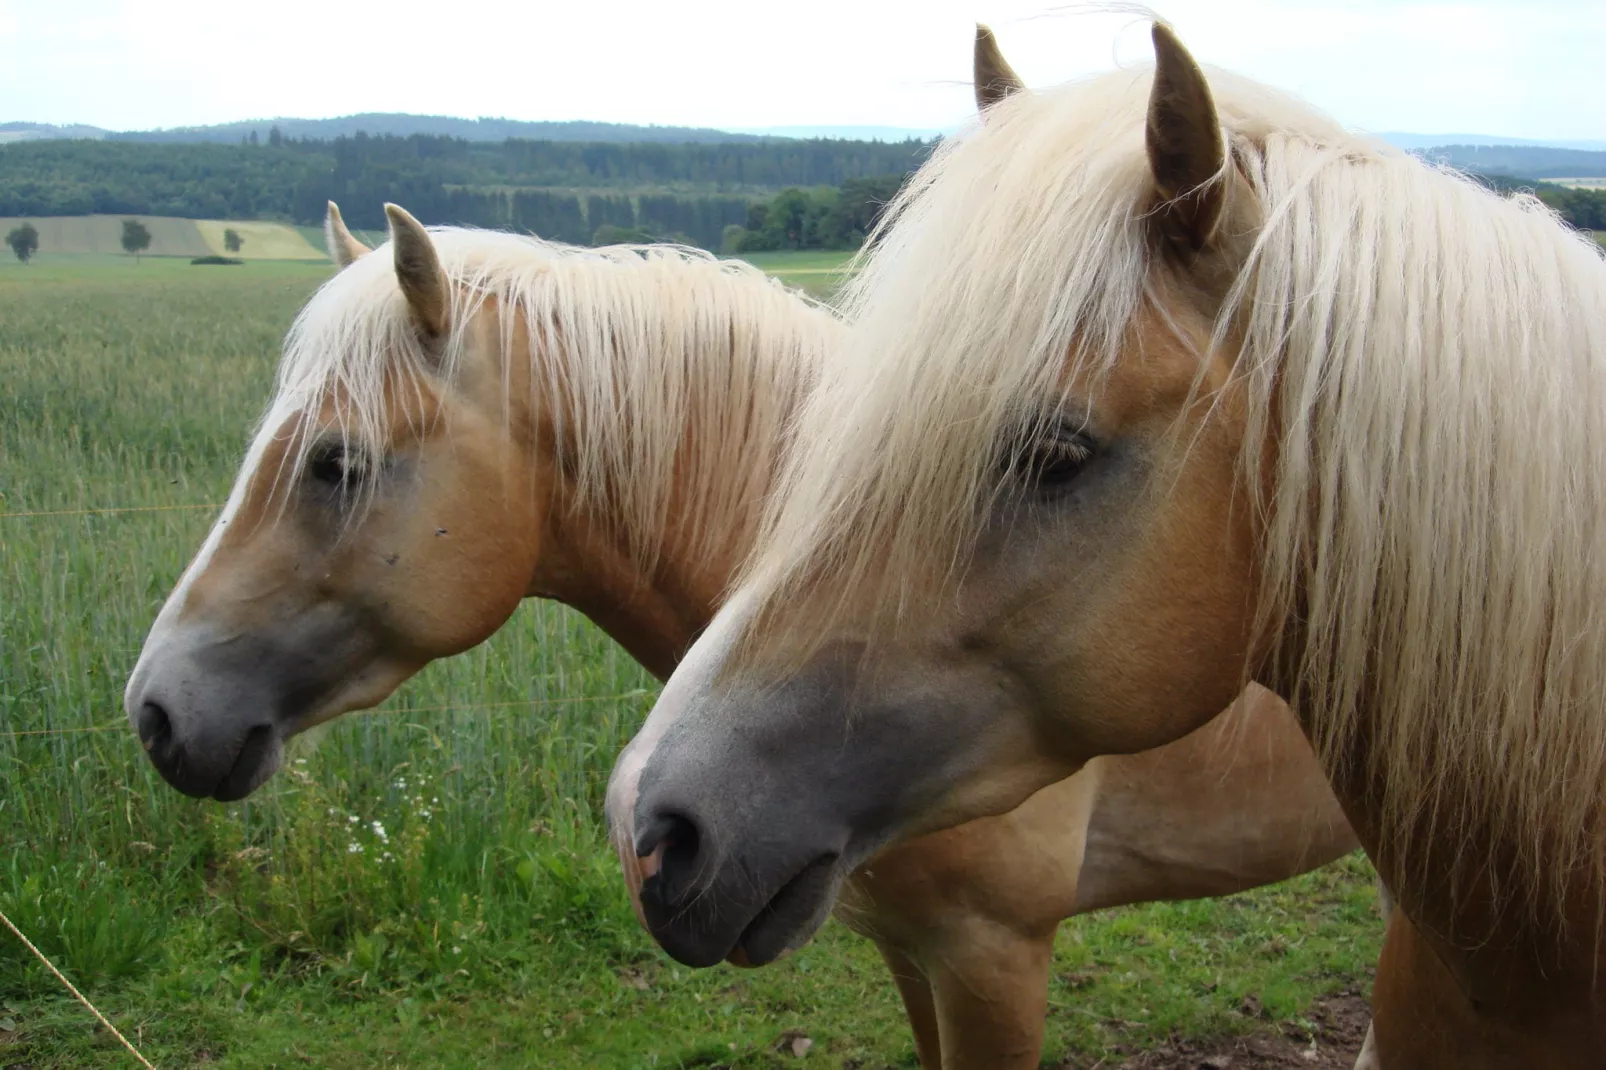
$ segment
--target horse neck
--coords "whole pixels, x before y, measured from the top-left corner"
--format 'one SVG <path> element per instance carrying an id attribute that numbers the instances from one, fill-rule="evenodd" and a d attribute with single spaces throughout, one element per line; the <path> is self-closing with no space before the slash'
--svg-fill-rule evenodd
<path id="1" fill-rule="evenodd" d="M 655 556 L 644 561 L 632 539 L 606 518 L 570 510 L 559 504 L 551 510 L 541 550 L 541 560 L 528 594 L 555 599 L 582 612 L 659 679 L 666 679 L 715 613 L 729 581 L 751 541 L 751 525 L 744 525 L 715 553 L 707 553 L 705 541 L 666 533 Z"/>
<path id="2" fill-rule="evenodd" d="M 546 456 L 554 490 L 542 532 L 538 564 L 527 594 L 554 599 L 581 611 L 658 678 L 666 679 L 715 613 L 755 535 L 760 504 L 772 478 L 776 451 L 763 442 L 738 451 L 711 449 L 694 418 L 681 427 L 675 449 L 674 477 L 659 524 L 645 524 L 628 509 L 618 507 L 621 494 L 591 492 L 582 504 L 563 463 L 555 439 L 536 430 L 533 451 Z M 749 377 L 753 410 L 777 405 L 790 410 L 796 386 L 777 356 L 774 374 Z M 723 492 L 711 495 L 725 504 L 711 510 L 708 489 L 711 482 Z M 614 472 L 609 481 L 622 486 L 632 473 Z M 731 353 L 731 360 L 750 360 L 763 354 Z M 745 332 L 761 346 L 764 332 Z M 536 429 L 549 422 L 536 419 L 528 424 Z"/>
<path id="3" fill-rule="evenodd" d="M 1363 704 L 1361 729 L 1329 766 L 1330 784 L 1354 831 L 1404 918 L 1409 951 L 1395 951 L 1389 968 L 1423 986 L 1439 1004 L 1465 1019 L 1468 1036 L 1485 1029 L 1526 1051 L 1515 1023 L 1547 1023 L 1532 1035 L 1571 1038 L 1606 1027 L 1606 990 L 1597 981 L 1606 974 L 1606 942 L 1603 938 L 1599 875 L 1580 872 L 1560 905 L 1513 895 L 1508 877 L 1525 864 L 1515 844 L 1501 840 L 1491 828 L 1468 827 L 1449 837 L 1423 819 L 1404 850 L 1385 827 L 1378 767 L 1371 761 L 1375 720 Z M 1540 1059 L 1533 1065 L 1564 1065 Z"/>

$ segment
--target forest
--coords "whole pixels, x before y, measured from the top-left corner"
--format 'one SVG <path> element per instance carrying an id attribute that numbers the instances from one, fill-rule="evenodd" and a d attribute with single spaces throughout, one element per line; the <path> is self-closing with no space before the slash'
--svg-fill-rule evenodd
<path id="1" fill-rule="evenodd" d="M 719 248 L 726 227 L 747 225 L 750 205 L 792 188 L 838 187 L 857 179 L 900 179 L 922 161 L 930 144 L 781 139 L 722 143 L 623 143 L 508 140 L 492 143 L 429 135 L 358 136 L 302 141 L 275 135 L 260 144 L 169 144 L 103 140 L 28 141 L 0 147 L 0 216 L 144 214 L 204 219 L 273 219 L 313 225 L 321 220 L 327 200 L 337 200 L 355 228 L 383 229 L 385 201 L 402 204 L 425 222 L 527 229 L 562 241 L 587 242 L 602 225 Z"/>
<path id="2" fill-rule="evenodd" d="M 1474 177 L 1487 186 L 1501 192 L 1525 191 L 1530 192 L 1574 227 L 1586 230 L 1606 231 L 1606 189 L 1572 188 L 1525 178 L 1516 178 L 1498 174 L 1475 174 Z"/>
<path id="3" fill-rule="evenodd" d="M 239 143 L 161 143 L 118 140 L 39 140 L 0 145 L 0 218 L 105 214 L 319 223 L 328 200 L 338 201 L 352 226 L 383 230 L 386 201 L 402 204 L 426 223 L 517 229 L 568 242 L 675 240 L 726 251 L 857 247 L 902 181 L 929 153 L 930 142 L 765 139 L 719 143 L 601 142 L 509 139 L 483 142 L 433 134 L 340 136 L 329 140 L 289 138 L 273 127 L 266 139 L 250 137 Z M 1606 193 L 1491 173 L 1509 160 L 1490 149 L 1481 151 L 1491 169 L 1481 180 L 1498 189 L 1528 188 L 1576 228 L 1606 230 Z"/>

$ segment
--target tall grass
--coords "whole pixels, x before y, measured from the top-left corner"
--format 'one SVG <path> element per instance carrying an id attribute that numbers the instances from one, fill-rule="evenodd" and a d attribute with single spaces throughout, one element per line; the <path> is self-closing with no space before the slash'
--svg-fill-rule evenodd
<path id="1" fill-rule="evenodd" d="M 598 800 L 607 768 L 650 701 L 651 679 L 584 620 L 551 603 L 530 603 L 490 644 L 425 672 L 381 712 L 348 718 L 296 750 L 286 774 L 250 801 L 227 808 L 183 799 L 157 779 L 121 718 L 121 689 L 153 614 L 208 528 L 211 510 L 0 518 L 0 853 L 9 857 L 0 892 L 81 975 L 114 977 L 138 967 L 176 912 L 211 911 L 268 955 L 337 958 L 367 947 L 372 967 L 448 970 L 481 933 L 500 939 L 535 916 L 583 919 L 589 935 L 631 933 L 634 924 L 597 862 Z M 68 510 L 175 506 L 221 502 L 267 392 L 281 334 L 324 270 L 297 266 L 234 277 L 165 271 L 50 286 L 10 272 L 0 286 L 1 515 Z M 40 978 L 8 949 L 0 955 L 0 994 L 31 991 Z M 60 910 L 88 900 L 95 910 Z"/>
<path id="2" fill-rule="evenodd" d="M 490 643 L 425 671 L 376 713 L 348 716 L 293 747 L 285 770 L 248 802 L 227 806 L 184 799 L 157 778 L 121 714 L 121 690 L 151 620 L 212 521 L 211 509 L 76 514 L 75 510 L 221 503 L 269 390 L 282 332 L 327 268 L 261 263 L 220 271 L 150 260 L 49 263 L 0 269 L 0 905 L 163 1065 L 767 1066 L 791 1059 L 775 1053 L 776 1036 L 801 1028 L 817 1040 L 813 1062 L 839 1066 L 912 1065 L 912 1050 L 894 992 L 872 948 L 834 928 L 785 963 L 757 973 L 680 971 L 637 930 L 602 834 L 601 793 L 614 756 L 651 704 L 653 681 L 583 618 L 551 603 L 528 602 Z M 1308 995 L 1359 976 L 1377 938 L 1365 865 L 1351 864 L 1251 898 L 1118 912 L 1080 924 L 1061 942 L 1049 1043 L 1086 1049 L 1164 1037 L 1171 1027 L 1241 1028 L 1233 1008 L 1252 989 L 1279 1015 L 1294 1015 Z M 0 932 L 0 1063 L 17 1051 L 33 1066 L 123 1065 L 22 950 Z"/>

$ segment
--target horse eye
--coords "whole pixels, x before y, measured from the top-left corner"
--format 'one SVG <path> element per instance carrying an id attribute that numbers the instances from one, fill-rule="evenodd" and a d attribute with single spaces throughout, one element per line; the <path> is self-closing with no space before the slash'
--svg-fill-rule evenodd
<path id="1" fill-rule="evenodd" d="M 1016 467 L 1029 487 L 1041 492 L 1048 492 L 1064 487 L 1074 480 L 1094 454 L 1093 440 L 1084 433 L 1057 429 L 1042 436 L 1032 443 Z"/>
<path id="2" fill-rule="evenodd" d="M 340 444 L 330 444 L 316 449 L 309 458 L 306 470 L 308 478 L 316 483 L 329 488 L 345 488 L 361 480 L 364 469 L 361 457 Z"/>

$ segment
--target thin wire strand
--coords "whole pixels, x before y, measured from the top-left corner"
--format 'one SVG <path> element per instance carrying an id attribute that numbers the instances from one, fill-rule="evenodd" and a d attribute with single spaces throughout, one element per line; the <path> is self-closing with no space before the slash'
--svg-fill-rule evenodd
<path id="1" fill-rule="evenodd" d="M 407 707 L 377 708 L 354 711 L 355 716 L 385 713 L 416 714 L 468 710 L 553 706 L 622 700 L 645 697 L 649 692 L 642 689 L 630 692 L 597 696 L 578 696 L 566 698 L 514 700 L 493 703 L 451 704 L 421 707 Z M 35 736 L 54 736 L 124 730 L 129 727 L 126 719 L 119 718 L 106 724 L 70 728 L 26 730 L 0 732 L 0 738 L 11 738 Z"/>
<path id="2" fill-rule="evenodd" d="M 121 514 L 197 510 L 213 510 L 221 508 L 219 504 L 207 503 L 193 503 L 157 506 L 89 508 L 64 510 L 43 510 L 12 512 L 0 512 L 0 520 L 22 518 L 61 517 L 101 514 Z"/>
<path id="3" fill-rule="evenodd" d="M 156 1070 L 152 1064 L 55 966 L 1 910 L 0 920 L 47 969 L 128 1051 L 147 1070 Z"/>

